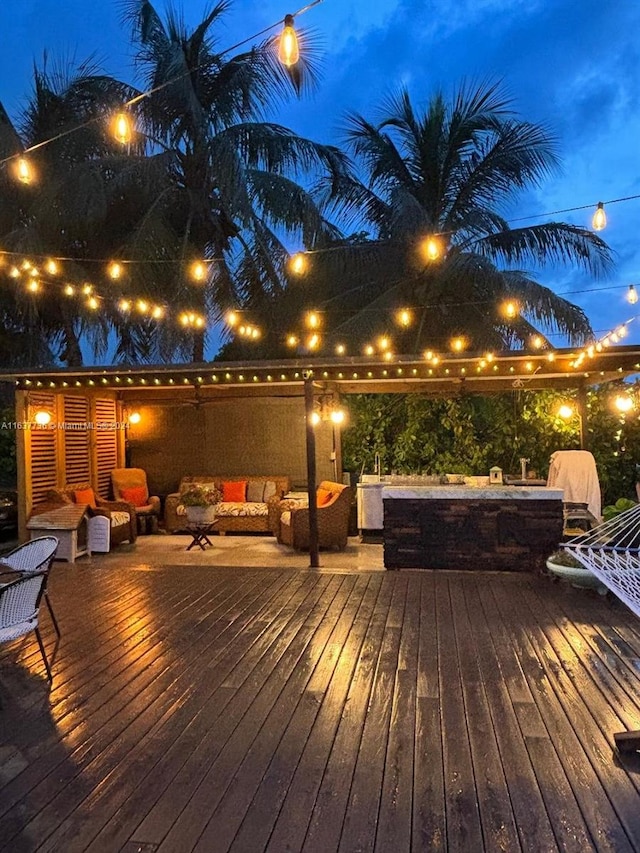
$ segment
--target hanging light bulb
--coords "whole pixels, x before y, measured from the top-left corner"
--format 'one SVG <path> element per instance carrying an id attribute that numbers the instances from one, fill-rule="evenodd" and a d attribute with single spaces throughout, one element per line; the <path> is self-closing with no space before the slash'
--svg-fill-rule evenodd
<path id="1" fill-rule="evenodd" d="M 113 122 L 113 134 L 116 140 L 123 145 L 129 145 L 132 140 L 132 127 L 130 118 L 126 113 L 122 112 L 117 114 Z"/>
<path id="2" fill-rule="evenodd" d="M 412 320 L 412 315 L 409 309 L 400 309 L 396 315 L 396 319 L 398 324 L 406 328 L 411 324 Z"/>
<path id="3" fill-rule="evenodd" d="M 296 64 L 299 59 L 299 52 L 298 41 L 294 26 L 294 17 L 290 14 L 286 14 L 284 21 L 284 27 L 280 37 L 278 53 L 278 58 L 286 67 L 290 67 Z"/>
<path id="4" fill-rule="evenodd" d="M 421 245 L 422 251 L 425 257 L 429 261 L 434 261 L 439 259 L 442 253 L 442 246 L 441 242 L 438 238 L 431 236 L 424 240 Z"/>
<path id="5" fill-rule="evenodd" d="M 290 261 L 290 268 L 293 273 L 299 275 L 303 274 L 307 268 L 307 261 L 306 257 L 304 253 L 298 253 L 293 255 Z"/>
<path id="6" fill-rule="evenodd" d="M 638 294 L 633 284 L 630 284 L 627 293 L 627 301 L 631 304 L 636 304 L 638 301 Z"/>
<path id="7" fill-rule="evenodd" d="M 592 226 L 593 230 L 598 231 L 602 230 L 606 227 L 607 223 L 607 219 L 606 214 L 604 209 L 604 205 L 602 202 L 598 202 L 597 207 L 592 219 Z"/>
<path id="8" fill-rule="evenodd" d="M 16 161 L 15 168 L 15 174 L 17 179 L 22 183 L 27 185 L 31 184 L 34 178 L 33 170 L 28 159 L 21 157 Z"/>
<path id="9" fill-rule="evenodd" d="M 512 319 L 516 317 L 518 311 L 518 307 L 516 303 L 512 301 L 509 301 L 504 304 L 503 309 L 505 315 L 508 319 Z"/>
<path id="10" fill-rule="evenodd" d="M 55 275 L 58 273 L 59 269 L 57 262 L 53 259 L 50 259 L 46 262 L 45 267 L 46 271 L 51 275 Z"/>
<path id="11" fill-rule="evenodd" d="M 123 273 L 123 266 L 118 262 L 114 261 L 109 264 L 108 271 L 108 275 L 114 280 L 120 279 Z"/>
<path id="12" fill-rule="evenodd" d="M 195 261 L 190 268 L 191 277 L 196 281 L 203 281 L 206 277 L 206 265 L 199 261 Z"/>

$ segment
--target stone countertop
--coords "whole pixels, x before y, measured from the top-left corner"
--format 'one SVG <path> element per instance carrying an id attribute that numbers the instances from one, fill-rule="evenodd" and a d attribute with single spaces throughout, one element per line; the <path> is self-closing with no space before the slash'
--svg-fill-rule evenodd
<path id="1" fill-rule="evenodd" d="M 427 486 L 395 485 L 385 484 L 382 493 L 383 499 L 422 499 L 463 500 L 493 499 L 510 500 L 563 500 L 563 490 L 538 486 L 530 487 L 507 485 L 497 485 L 482 487 L 459 485 Z"/>

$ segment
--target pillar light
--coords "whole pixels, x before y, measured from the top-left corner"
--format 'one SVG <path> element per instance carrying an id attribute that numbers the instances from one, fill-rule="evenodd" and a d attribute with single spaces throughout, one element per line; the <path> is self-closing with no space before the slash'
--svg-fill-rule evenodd
<path id="1" fill-rule="evenodd" d="M 286 67 L 290 67 L 296 64 L 299 60 L 299 50 L 298 41 L 294 26 L 294 16 L 290 14 L 285 15 L 283 31 L 280 36 L 278 52 L 278 58 Z"/>

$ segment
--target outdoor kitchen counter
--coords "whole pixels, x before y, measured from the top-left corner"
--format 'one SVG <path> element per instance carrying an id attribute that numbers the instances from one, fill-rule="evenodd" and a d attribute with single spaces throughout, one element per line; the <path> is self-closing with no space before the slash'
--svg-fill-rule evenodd
<path id="1" fill-rule="evenodd" d="M 384 511 L 383 535 L 385 567 L 389 569 L 410 568 L 527 571 L 543 568 L 547 557 L 555 550 L 561 540 L 563 527 L 562 490 L 543 487 L 507 486 L 494 485 L 485 487 L 385 485 L 382 492 Z"/>

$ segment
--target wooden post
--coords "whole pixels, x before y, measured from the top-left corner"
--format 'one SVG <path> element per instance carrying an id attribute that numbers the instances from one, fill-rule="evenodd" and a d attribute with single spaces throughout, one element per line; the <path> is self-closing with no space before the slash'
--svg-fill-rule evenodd
<path id="1" fill-rule="evenodd" d="M 312 422 L 312 416 L 314 407 L 313 386 L 313 380 L 311 371 L 304 371 L 304 386 L 305 408 L 307 466 L 309 531 L 309 548 L 310 568 L 319 568 L 319 548 L 318 525 L 316 494 L 316 471 L 315 434 Z"/>
<path id="2" fill-rule="evenodd" d="M 588 425 L 588 420 L 587 397 L 585 385 L 581 385 L 578 389 L 577 398 L 577 409 L 579 417 L 580 433 L 580 448 L 583 450 L 589 450 Z"/>

